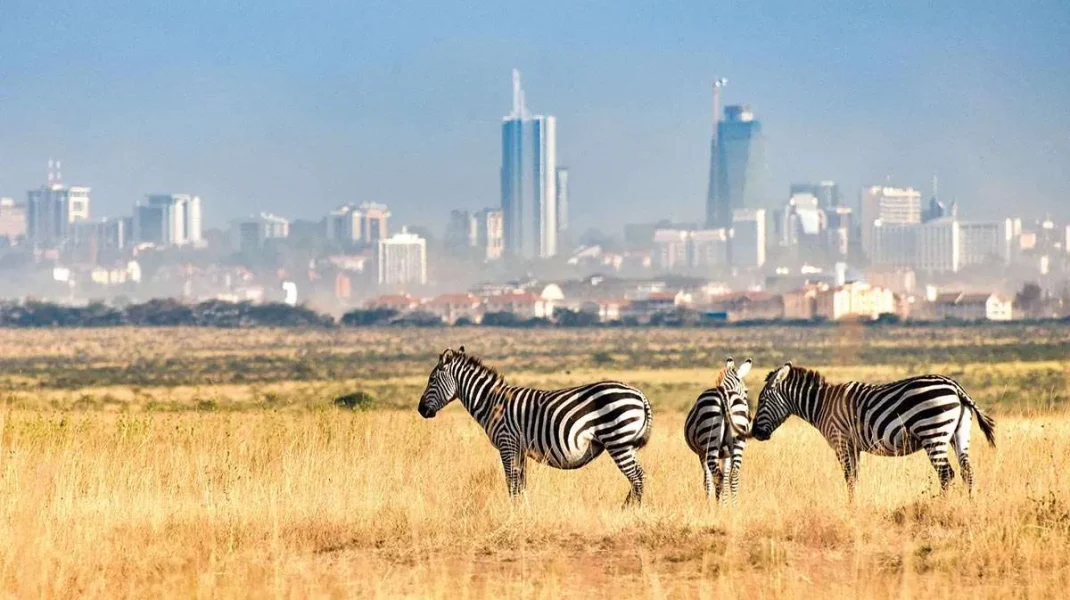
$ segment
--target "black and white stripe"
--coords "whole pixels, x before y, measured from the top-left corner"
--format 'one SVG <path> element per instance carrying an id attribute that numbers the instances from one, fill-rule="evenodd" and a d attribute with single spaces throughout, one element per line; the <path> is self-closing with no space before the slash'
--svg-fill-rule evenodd
<path id="1" fill-rule="evenodd" d="M 584 466 L 606 451 L 632 485 L 625 504 L 641 501 L 644 485 L 644 472 L 636 458 L 636 450 L 644 446 L 650 437 L 652 416 L 649 402 L 639 390 L 621 383 L 604 381 L 567 389 L 550 391 L 507 385 L 503 377 L 476 358 L 465 354 L 463 346 L 457 351 L 445 350 L 430 375 L 427 386 L 421 397 L 418 412 L 429 419 L 456 397 L 488 434 L 490 440 L 499 451 L 511 495 L 519 494 L 525 487 L 527 457 L 560 469 L 574 469 Z"/>
<path id="2" fill-rule="evenodd" d="M 747 360 L 737 369 L 732 358 L 728 358 L 724 369 L 719 372 L 716 383 L 713 387 L 702 392 L 685 420 L 685 438 L 690 449 L 698 455 L 704 474 L 704 487 L 708 498 L 714 490 L 718 501 L 726 500 L 728 496 L 722 492 L 727 477 L 733 503 L 738 500 L 739 474 L 750 420 L 747 390 L 743 380 L 751 369 L 751 359 Z"/>
<path id="3" fill-rule="evenodd" d="M 816 371 L 795 367 L 789 363 L 770 373 L 760 394 L 752 434 L 759 440 L 768 439 L 776 428 L 791 415 L 799 416 L 817 428 L 835 451 L 843 469 L 849 493 L 852 497 L 861 451 L 882 456 L 903 456 L 924 449 L 939 477 L 942 489 L 946 489 L 955 477 L 948 458 L 948 443 L 954 447 L 968 491 L 972 494 L 973 476 L 968 456 L 972 416 L 976 416 L 981 429 L 989 443 L 995 446 L 994 421 L 982 412 L 960 385 L 948 377 L 937 375 L 923 375 L 881 385 L 852 382 L 831 385 Z"/>

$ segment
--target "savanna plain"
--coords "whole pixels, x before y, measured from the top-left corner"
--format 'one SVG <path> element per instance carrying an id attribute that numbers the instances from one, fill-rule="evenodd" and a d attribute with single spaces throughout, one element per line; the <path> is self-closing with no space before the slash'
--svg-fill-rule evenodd
<path id="1" fill-rule="evenodd" d="M 498 330 L 494 329 L 239 330 L 187 329 L 0 330 L 0 595 L 11 597 L 407 597 L 457 598 L 756 597 L 1066 597 L 1070 576 L 1070 324 L 966 327 L 750 327 L 707 329 Z M 729 355 L 757 363 L 748 381 L 753 409 L 765 373 L 786 361 L 820 369 L 832 380 L 884 381 L 926 371 L 955 376 L 997 423 L 998 448 L 989 448 L 975 424 L 971 451 L 978 487 L 971 501 L 960 481 L 943 497 L 925 456 L 862 459 L 858 495 L 851 506 L 835 456 L 816 431 L 794 419 L 766 442 L 750 442 L 744 457 L 740 506 L 728 509 L 705 500 L 700 465 L 681 437 L 684 415 Z M 551 388 L 604 378 L 626 381 L 645 391 L 655 407 L 653 438 L 638 455 L 649 477 L 643 507 L 621 509 L 628 485 L 606 456 L 576 472 L 531 465 L 527 494 L 510 501 L 496 451 L 457 402 L 427 422 L 414 409 L 439 351 L 462 344 L 515 383 Z"/>

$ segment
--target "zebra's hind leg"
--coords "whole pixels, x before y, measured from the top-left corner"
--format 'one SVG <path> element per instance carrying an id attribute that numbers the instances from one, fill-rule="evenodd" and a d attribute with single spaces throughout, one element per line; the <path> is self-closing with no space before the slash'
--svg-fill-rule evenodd
<path id="1" fill-rule="evenodd" d="M 636 460 L 636 449 L 632 446 L 614 446 L 606 449 L 620 470 L 628 479 L 631 485 L 631 489 L 623 505 L 641 504 L 645 480 L 645 472 Z"/>
<path id="2" fill-rule="evenodd" d="M 952 438 L 952 445 L 955 451 L 961 470 L 962 477 L 967 487 L 968 495 L 972 498 L 974 482 L 972 468 L 968 457 L 970 432 L 972 422 L 971 413 L 968 409 L 964 409 L 962 416 L 955 434 Z"/>
<path id="3" fill-rule="evenodd" d="M 713 493 L 714 487 L 714 479 L 713 470 L 715 469 L 716 465 L 711 466 L 708 460 L 704 457 L 700 457 L 700 461 L 703 471 L 704 478 L 703 480 L 704 488 L 707 500 L 710 498 Z"/>
<path id="4" fill-rule="evenodd" d="M 728 504 L 732 498 L 731 491 L 731 482 L 732 462 L 731 458 L 720 458 L 720 470 L 722 474 L 719 493 L 719 499 L 722 505 Z"/>
<path id="5" fill-rule="evenodd" d="M 925 449 L 930 461 L 937 473 L 940 480 L 941 490 L 941 494 L 945 493 L 953 481 L 954 477 L 954 472 L 948 459 L 948 453 L 947 448 L 948 442 L 946 438 L 937 438 L 926 441 Z"/>
<path id="6" fill-rule="evenodd" d="M 731 468 L 729 477 L 729 481 L 731 494 L 731 499 L 733 506 L 738 506 L 739 477 L 741 466 L 741 458 L 737 456 L 733 456 L 731 463 Z"/>

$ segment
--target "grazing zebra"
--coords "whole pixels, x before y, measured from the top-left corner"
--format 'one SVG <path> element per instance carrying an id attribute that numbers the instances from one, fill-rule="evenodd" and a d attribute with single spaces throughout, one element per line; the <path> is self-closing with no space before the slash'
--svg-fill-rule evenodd
<path id="1" fill-rule="evenodd" d="M 466 355 L 463 346 L 456 351 L 446 348 L 433 369 L 417 408 L 422 417 L 431 418 L 454 398 L 459 398 L 466 409 L 485 430 L 491 442 L 499 451 L 511 495 L 516 495 L 525 489 L 527 457 L 560 469 L 576 469 L 589 463 L 605 450 L 632 485 L 624 504 L 641 502 L 644 485 L 644 472 L 636 458 L 636 451 L 647 443 L 651 430 L 652 414 L 649 402 L 638 389 L 616 382 L 599 382 L 561 390 L 548 391 L 507 385 L 503 377 L 474 356 Z"/>
<path id="2" fill-rule="evenodd" d="M 738 502 L 739 473 L 750 420 L 747 392 L 743 380 L 750 371 L 752 364 L 749 358 L 737 369 L 733 360 L 729 357 L 724 368 L 719 372 L 715 385 L 701 393 L 685 421 L 685 437 L 689 447 L 697 454 L 703 469 L 705 491 L 708 499 L 714 489 L 718 502 L 727 499 L 727 494 L 722 495 L 726 474 L 730 485 L 732 503 Z"/>
<path id="3" fill-rule="evenodd" d="M 836 453 L 843 469 L 848 488 L 849 498 L 853 498 L 861 451 L 881 456 L 905 456 L 923 448 L 939 477 L 942 490 L 946 490 L 955 477 L 948 459 L 947 445 L 951 443 L 956 452 L 964 480 L 971 496 L 973 489 L 973 475 L 968 456 L 972 415 L 976 415 L 981 429 L 990 444 L 995 446 L 995 422 L 982 412 L 960 385 L 948 377 L 937 375 L 922 375 L 880 385 L 852 382 L 831 385 L 816 371 L 792 366 L 790 362 L 770 373 L 761 392 L 751 434 L 759 440 L 767 440 L 789 415 L 799 416 L 819 430 Z"/>

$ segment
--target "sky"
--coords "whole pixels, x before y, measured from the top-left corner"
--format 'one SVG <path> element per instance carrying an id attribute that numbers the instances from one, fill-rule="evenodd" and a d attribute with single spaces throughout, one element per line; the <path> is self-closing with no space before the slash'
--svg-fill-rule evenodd
<path id="1" fill-rule="evenodd" d="M 851 201 L 862 185 L 889 182 L 929 191 L 933 173 L 939 174 L 941 198 L 957 200 L 963 218 L 1070 216 L 1070 1 L 814 2 L 609 1 L 517 3 L 389 0 L 382 2 L 261 1 L 93 2 L 2 0 L 0 4 L 0 196 L 25 197 L 25 191 L 44 182 L 49 158 L 62 159 L 64 182 L 93 187 L 94 217 L 124 215 L 145 192 L 199 193 L 209 227 L 258 211 L 315 219 L 341 203 L 375 201 L 390 204 L 396 224 L 422 224 L 441 232 L 450 209 L 499 205 L 500 122 L 511 106 L 510 69 L 521 69 L 529 109 L 558 118 L 558 161 L 570 167 L 570 219 L 577 229 L 615 230 L 625 223 L 659 220 L 696 221 L 703 219 L 711 126 L 711 81 L 727 76 L 724 103 L 749 103 L 764 126 L 772 184 L 786 196 L 791 181 L 835 179 Z"/>

